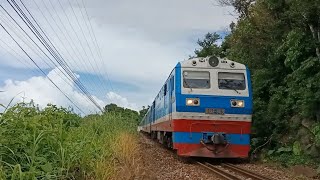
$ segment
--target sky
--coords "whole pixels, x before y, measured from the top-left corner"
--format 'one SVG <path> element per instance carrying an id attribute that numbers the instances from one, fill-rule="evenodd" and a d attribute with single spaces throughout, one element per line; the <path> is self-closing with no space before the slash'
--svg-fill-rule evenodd
<path id="1" fill-rule="evenodd" d="M 213 0 L 165 0 L 159 1 L 151 0 L 29 0 L 22 0 L 25 5 L 48 38 L 81 82 L 100 106 L 110 103 L 115 103 L 123 107 L 138 110 L 143 106 L 151 104 L 170 72 L 178 62 L 189 58 L 198 47 L 196 42 L 208 32 L 216 32 L 224 36 L 228 30 L 229 24 L 237 18 L 230 15 L 234 10 L 230 7 L 221 7 Z M 9 17 L 0 7 L 0 22 L 43 71 L 39 71 L 35 65 L 4 30 L 0 28 L 0 92 L 0 104 L 7 104 L 14 96 L 14 102 L 28 101 L 32 100 L 41 107 L 45 107 L 49 103 L 55 104 L 67 107 L 73 104 L 64 95 L 68 96 L 75 104 L 87 114 L 98 111 L 93 104 L 86 99 L 76 87 L 74 83 L 68 81 L 64 76 L 62 67 L 53 64 Z M 40 43 L 8 3 L 4 0 L 0 0 L 0 3 L 40 47 L 46 53 L 50 55 Z M 59 87 L 63 94 L 49 81 L 52 80 Z M 22 8 L 21 0 L 15 0 L 18 5 Z"/>

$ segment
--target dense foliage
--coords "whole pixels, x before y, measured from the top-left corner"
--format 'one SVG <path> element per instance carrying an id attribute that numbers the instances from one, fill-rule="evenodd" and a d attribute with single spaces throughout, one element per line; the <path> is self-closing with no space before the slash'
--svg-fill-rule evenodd
<path id="1" fill-rule="evenodd" d="M 138 118 L 138 113 L 127 110 L 117 114 L 90 115 L 83 118 L 74 113 L 70 110 L 53 105 L 49 105 L 45 108 L 41 110 L 32 103 L 25 104 L 21 103 L 6 110 L 0 117 L 0 179 L 90 179 L 88 178 L 96 179 L 101 173 L 105 174 L 108 173 L 108 162 L 110 163 L 115 153 L 111 147 L 115 144 L 117 138 L 120 133 L 125 132 L 134 135 L 136 130 L 136 119 L 129 113 L 134 113 Z M 103 172 L 99 172 L 98 164 L 102 162 Z M 110 173 L 113 169 L 109 169 Z"/>
<path id="2" fill-rule="evenodd" d="M 206 42 L 211 42 L 212 38 L 219 39 L 213 34 L 209 34 L 202 40 L 198 43 L 202 48 L 194 53 L 199 56 L 215 55 L 226 56 L 230 59 L 246 64 L 251 69 L 252 75 L 254 102 L 254 111 L 253 124 L 255 136 L 252 140 L 253 148 L 260 147 L 269 150 L 267 154 L 277 156 L 284 161 L 288 161 L 288 156 L 299 157 L 299 162 L 305 162 L 305 156 L 315 159 L 320 158 L 320 50 L 320 0 L 218 0 L 223 5 L 229 5 L 234 6 L 236 11 L 239 15 L 237 22 L 230 25 L 231 31 L 217 51 L 217 44 L 213 43 L 208 47 Z"/>
<path id="3" fill-rule="evenodd" d="M 104 108 L 104 113 L 107 114 L 115 116 L 121 116 L 128 117 L 133 120 L 137 122 L 138 125 L 142 119 L 145 115 L 150 107 L 150 106 L 147 107 L 143 106 L 141 110 L 139 112 L 126 108 L 120 107 L 115 104 L 112 103 L 107 105 Z"/>

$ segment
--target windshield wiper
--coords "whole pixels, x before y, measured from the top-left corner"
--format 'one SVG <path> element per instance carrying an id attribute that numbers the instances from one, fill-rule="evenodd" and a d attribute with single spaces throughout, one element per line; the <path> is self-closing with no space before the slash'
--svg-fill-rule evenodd
<path id="1" fill-rule="evenodd" d="M 192 92 L 192 88 L 191 87 L 184 78 L 184 81 L 188 88 L 190 88 L 190 92 Z"/>
<path id="2" fill-rule="evenodd" d="M 227 85 L 224 87 L 231 89 L 235 91 L 236 93 L 241 94 L 236 88 L 229 86 L 231 85 Z"/>
<path id="3" fill-rule="evenodd" d="M 234 88 L 231 89 L 233 90 L 239 94 L 241 94 L 239 91 Z"/>

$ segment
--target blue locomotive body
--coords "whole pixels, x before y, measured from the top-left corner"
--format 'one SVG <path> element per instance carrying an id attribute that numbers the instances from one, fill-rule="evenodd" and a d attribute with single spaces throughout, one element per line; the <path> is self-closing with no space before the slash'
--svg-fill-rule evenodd
<path id="1" fill-rule="evenodd" d="M 147 113 L 139 125 L 138 130 L 149 133 L 153 138 L 158 140 L 169 147 L 177 150 L 178 155 L 185 156 L 193 156 L 219 158 L 246 158 L 250 149 L 250 137 L 252 113 L 252 94 L 250 76 L 249 70 L 244 65 L 225 59 L 221 59 L 213 56 L 205 58 L 196 58 L 180 62 L 176 66 L 171 73 L 150 107 Z"/>

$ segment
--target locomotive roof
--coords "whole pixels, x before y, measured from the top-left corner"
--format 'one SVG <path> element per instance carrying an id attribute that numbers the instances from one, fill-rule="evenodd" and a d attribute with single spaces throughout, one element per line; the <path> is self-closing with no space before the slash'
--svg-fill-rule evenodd
<path id="1" fill-rule="evenodd" d="M 186 68 L 186 67 L 195 68 L 208 68 L 213 69 L 211 68 L 226 69 L 246 69 L 246 66 L 243 64 L 230 60 L 226 58 L 222 58 L 211 56 L 211 57 L 207 57 L 203 58 L 203 57 L 198 58 L 194 58 L 186 60 L 179 62 L 177 66 L 180 66 Z M 215 66 L 211 66 L 213 65 L 209 63 L 209 61 L 213 61 L 209 59 L 213 57 L 214 58 L 215 58 L 217 62 L 216 62 Z"/>

